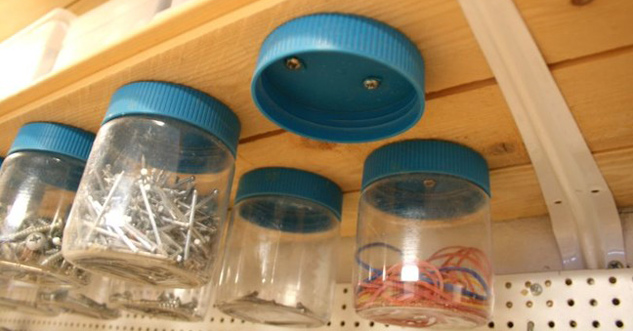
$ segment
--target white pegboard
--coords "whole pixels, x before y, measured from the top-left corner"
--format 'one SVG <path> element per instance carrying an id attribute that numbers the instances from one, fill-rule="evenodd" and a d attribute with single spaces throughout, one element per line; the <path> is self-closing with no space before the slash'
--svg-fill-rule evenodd
<path id="1" fill-rule="evenodd" d="M 633 330 L 633 269 L 620 269 L 616 270 L 584 271 L 528 274 L 498 276 L 495 280 L 496 300 L 493 323 L 475 330 Z M 232 318 L 212 309 L 203 322 L 194 323 L 166 321 L 133 314 L 123 313 L 120 319 L 112 321 L 102 321 L 70 315 L 62 315 L 53 318 L 33 317 L 12 312 L 0 312 L 0 326 L 12 330 L 94 330 L 147 331 L 260 330 L 264 331 L 297 330 L 306 330 L 300 329 L 279 328 L 257 325 Z M 360 319 L 354 312 L 350 284 L 341 284 L 337 286 L 332 318 L 330 324 L 316 330 L 365 330 L 370 331 L 387 330 L 391 331 L 412 329 L 389 326 Z M 542 291 L 538 294 L 530 290 L 531 284 L 538 284 Z"/>

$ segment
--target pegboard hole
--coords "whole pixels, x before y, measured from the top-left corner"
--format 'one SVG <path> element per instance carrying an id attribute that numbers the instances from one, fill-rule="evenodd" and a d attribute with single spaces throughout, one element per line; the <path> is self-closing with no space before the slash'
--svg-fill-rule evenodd
<path id="1" fill-rule="evenodd" d="M 507 322 L 507 326 L 508 328 L 512 328 L 514 327 L 514 323 L 512 321 L 508 321 L 510 322 Z"/>
<path id="2" fill-rule="evenodd" d="M 526 307 L 531 308 L 533 306 L 533 302 L 531 301 L 527 301 L 526 303 Z"/>
<path id="3" fill-rule="evenodd" d="M 596 299 L 591 299 L 589 302 L 590 305 L 594 307 L 598 305 L 598 303 Z"/>
<path id="4" fill-rule="evenodd" d="M 491 329 L 493 329 L 495 327 L 495 323 L 491 321 L 491 322 L 488 323 L 488 327 Z"/>
<path id="5" fill-rule="evenodd" d="M 505 284 L 505 288 L 508 289 L 510 289 L 512 287 L 512 283 L 510 282 L 506 282 Z"/>
<path id="6" fill-rule="evenodd" d="M 593 320 L 592 325 L 594 328 L 599 328 L 600 326 L 600 322 L 598 321 L 594 321 Z"/>
<path id="7" fill-rule="evenodd" d="M 571 286 L 573 283 L 571 279 L 569 278 L 568 277 L 565 281 L 565 283 L 567 286 Z"/>
<path id="8" fill-rule="evenodd" d="M 573 299 L 568 299 L 567 302 L 568 306 L 570 306 L 570 307 L 574 306 L 575 302 Z"/>
<path id="9" fill-rule="evenodd" d="M 588 278 L 587 280 L 587 284 L 592 285 L 596 284 L 595 283 L 595 280 L 592 278 Z"/>
<path id="10" fill-rule="evenodd" d="M 340 324 L 341 327 L 345 326 L 345 321 L 341 321 Z"/>
<path id="11" fill-rule="evenodd" d="M 547 302 L 546 300 L 546 306 L 551 308 L 551 306 L 552 308 L 554 304 L 552 300 L 548 300 Z"/>
<path id="12" fill-rule="evenodd" d="M 616 284 L 617 282 L 617 278 L 612 276 L 610 277 L 609 278 L 609 283 L 612 284 Z"/>
<path id="13" fill-rule="evenodd" d="M 369 324 L 370 327 L 374 327 L 375 323 L 376 322 L 371 321 Z"/>
<path id="14" fill-rule="evenodd" d="M 343 291 L 344 294 L 347 294 L 348 292 L 348 288 L 344 288 Z"/>
<path id="15" fill-rule="evenodd" d="M 577 324 L 577 322 L 573 320 L 572 319 L 569 323 L 569 324 L 571 328 L 576 328 Z"/>
<path id="16" fill-rule="evenodd" d="M 615 307 L 616 306 L 620 305 L 620 300 L 618 298 L 614 298 L 613 300 L 612 298 L 612 303 Z"/>
<path id="17" fill-rule="evenodd" d="M 506 302 L 506 307 L 509 309 L 513 307 L 513 303 L 511 301 L 507 301 L 509 302 Z"/>
<path id="18" fill-rule="evenodd" d="M 555 322 L 553 321 L 549 321 L 548 324 L 549 328 L 554 328 L 555 326 Z"/>
<path id="19" fill-rule="evenodd" d="M 356 321 L 354 324 L 355 327 L 359 327 L 360 326 L 360 322 Z"/>
<path id="20" fill-rule="evenodd" d="M 551 280 L 546 280 L 544 283 L 544 284 L 546 287 L 550 287 L 552 283 Z"/>
<path id="21" fill-rule="evenodd" d="M 623 328 L 624 324 L 621 320 L 617 320 L 615 323 L 616 327 L 621 328 Z"/>
<path id="22" fill-rule="evenodd" d="M 346 310 L 347 307 L 346 304 L 343 304 L 341 307 L 342 310 Z"/>
<path id="23" fill-rule="evenodd" d="M 558 205 L 563 203 L 562 202 L 561 200 L 557 200 L 553 202 Z"/>
<path id="24" fill-rule="evenodd" d="M 599 189 L 595 189 L 591 191 L 591 193 L 595 193 L 593 194 L 598 193 L 601 191 Z"/>

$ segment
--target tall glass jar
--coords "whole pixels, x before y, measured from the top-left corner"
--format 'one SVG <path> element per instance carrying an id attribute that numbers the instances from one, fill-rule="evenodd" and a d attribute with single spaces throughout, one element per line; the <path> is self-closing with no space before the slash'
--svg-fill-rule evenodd
<path id="1" fill-rule="evenodd" d="M 115 93 L 98 134 L 65 231 L 68 240 L 63 249 L 64 256 L 81 267 L 108 276 L 124 280 L 166 287 L 196 287 L 204 285 L 210 280 L 227 211 L 240 128 L 238 118 L 224 105 L 205 93 L 180 85 L 162 82 L 136 82 L 121 87 Z"/>
<path id="2" fill-rule="evenodd" d="M 224 259 L 216 296 L 216 304 L 218 309 L 231 316 L 254 322 L 280 326 L 313 327 L 322 325 L 329 320 L 335 282 L 335 250 L 339 235 L 342 195 L 338 186 L 328 179 L 312 173 L 286 168 L 263 168 L 244 174 L 240 181 L 228 233 Z"/>
<path id="3" fill-rule="evenodd" d="M 42 285 L 83 285 L 89 283 L 89 275 L 66 261 L 63 257 L 61 250 L 62 242 L 66 242 L 62 235 L 84 167 L 94 139 L 94 134 L 61 124 L 36 122 L 24 125 L 18 133 L 2 166 L 0 173 L 0 276 Z"/>
<path id="4" fill-rule="evenodd" d="M 356 312 L 362 317 L 386 324 L 417 327 L 473 327 L 485 324 L 490 317 L 493 303 L 492 281 L 493 273 L 490 261 L 491 243 L 489 204 L 489 177 L 486 161 L 477 153 L 466 147 L 449 142 L 425 140 L 411 140 L 388 145 L 373 152 L 365 162 L 362 193 L 360 201 L 355 259 L 357 264 L 354 275 Z"/>

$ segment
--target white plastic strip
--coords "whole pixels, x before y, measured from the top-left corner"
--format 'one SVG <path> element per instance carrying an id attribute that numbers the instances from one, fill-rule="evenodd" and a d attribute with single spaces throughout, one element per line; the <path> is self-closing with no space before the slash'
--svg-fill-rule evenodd
<path id="1" fill-rule="evenodd" d="M 522 136 L 537 174 L 552 221 L 553 228 L 566 269 L 594 268 L 605 268 L 611 264 L 625 263 L 622 229 L 613 197 L 581 133 L 538 48 L 512 0 L 458 0 L 483 51 L 509 106 Z"/>
<path id="2" fill-rule="evenodd" d="M 495 280 L 495 308 L 493 314 L 493 321 L 488 325 L 477 328 L 472 331 L 519 330 L 633 330 L 633 282 L 631 269 L 555 272 L 546 273 L 497 276 Z M 0 309 L 0 330 L 4 327 L 10 330 L 85 331 L 204 331 L 212 330 L 227 331 L 255 330 L 260 331 L 298 331 L 307 329 L 281 328 L 252 324 L 224 315 L 215 309 L 211 309 L 204 320 L 197 323 L 162 320 L 134 314 L 123 313 L 120 319 L 108 321 L 98 320 L 80 316 L 65 314 L 55 317 L 46 317 L 8 311 Z M 339 284 L 336 289 L 330 324 L 313 330 L 388 331 L 408 331 L 416 329 L 390 326 L 362 319 L 355 313 L 353 305 L 353 292 L 351 284 Z"/>

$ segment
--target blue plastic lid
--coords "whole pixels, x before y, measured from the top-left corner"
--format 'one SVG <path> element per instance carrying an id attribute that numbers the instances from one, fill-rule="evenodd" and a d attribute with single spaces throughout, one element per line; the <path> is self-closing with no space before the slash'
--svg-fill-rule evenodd
<path id="1" fill-rule="evenodd" d="M 17 152 L 26 151 L 39 151 L 59 154 L 77 159 L 84 162 L 88 159 L 95 136 L 94 134 L 83 130 L 62 124 L 45 122 L 33 122 L 22 126 L 15 138 L 11 147 L 7 155 Z"/>
<path id="2" fill-rule="evenodd" d="M 477 152 L 467 147 L 455 143 L 435 140 L 408 140 L 387 145 L 377 149 L 368 156 L 365 162 L 362 185 L 363 189 L 377 180 L 394 175 L 412 173 L 430 173 L 456 176 L 471 182 L 480 187 L 490 196 L 490 190 L 489 171 L 486 160 Z"/>
<path id="3" fill-rule="evenodd" d="M 418 122 L 424 111 L 424 62 L 416 46 L 400 32 L 380 22 L 368 18 L 344 14 L 318 14 L 302 17 L 285 23 L 272 32 L 263 43 L 252 82 L 251 90 L 255 103 L 268 118 L 280 126 L 297 134 L 319 140 L 338 142 L 363 142 L 383 139 L 406 131 Z"/>
<path id="4" fill-rule="evenodd" d="M 214 135 L 224 143 L 235 156 L 238 144 L 240 129 L 240 123 L 238 117 L 226 106 L 216 99 L 202 92 L 186 86 L 171 83 L 155 81 L 141 81 L 124 85 L 117 90 L 112 97 L 111 102 L 102 124 L 120 117 L 146 115 L 172 118 L 191 124 Z"/>
<path id="5" fill-rule="evenodd" d="M 251 171 L 243 175 L 240 179 L 236 196 L 235 203 L 252 197 L 276 195 L 281 196 L 287 196 L 309 200 L 325 207 L 332 211 L 340 222 L 342 206 L 342 192 L 338 185 L 329 179 L 313 173 L 291 168 L 284 168 L 273 167 L 269 168 L 262 168 Z"/>

